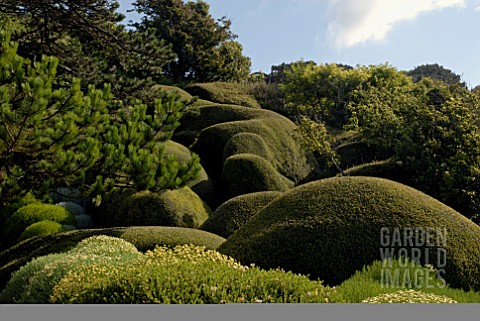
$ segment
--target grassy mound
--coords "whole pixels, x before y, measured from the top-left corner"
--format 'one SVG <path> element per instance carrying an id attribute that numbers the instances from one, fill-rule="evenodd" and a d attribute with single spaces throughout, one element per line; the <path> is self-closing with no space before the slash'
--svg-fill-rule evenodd
<path id="1" fill-rule="evenodd" d="M 229 157 L 225 162 L 223 168 L 223 177 L 227 190 L 227 195 L 234 197 L 239 195 L 263 191 L 286 191 L 294 187 L 294 183 L 279 173 L 268 161 L 261 157 L 253 154 L 240 154 Z"/>
<path id="2" fill-rule="evenodd" d="M 134 193 L 130 191 L 114 191 L 102 201 L 99 211 L 103 217 L 102 221 L 109 227 L 126 226 L 172 226 L 194 228 L 199 227 L 207 219 L 211 212 L 208 206 L 188 187 L 172 190 L 167 190 L 156 193 L 145 191 Z"/>
<path id="3" fill-rule="evenodd" d="M 178 245 L 191 244 L 199 246 L 204 246 L 209 249 L 215 249 L 226 240 L 219 236 L 203 231 L 192 229 L 173 227 L 127 227 L 125 228 L 115 228 L 99 229 L 77 230 L 28 239 L 0 253 L 0 289 L 2 289 L 10 278 L 12 273 L 28 262 L 35 258 L 53 253 L 62 253 L 70 250 L 83 240 L 90 237 L 100 235 L 106 235 L 121 238 L 133 244 L 141 251 L 153 250 L 157 245 L 164 246 L 173 247 Z"/>
<path id="4" fill-rule="evenodd" d="M 244 225 L 260 210 L 283 193 L 280 192 L 266 191 L 242 195 L 229 200 L 220 206 L 212 215 L 199 229 L 210 232 L 221 236 L 227 238 Z"/>
<path id="5" fill-rule="evenodd" d="M 43 236 L 60 232 L 67 230 L 62 225 L 56 222 L 48 220 L 44 220 L 33 224 L 27 227 L 22 233 L 19 238 L 19 242 L 20 241 L 33 237 L 39 236 Z"/>
<path id="6" fill-rule="evenodd" d="M 375 297 L 382 297 L 385 295 L 390 295 L 400 290 L 405 292 L 410 290 L 421 291 L 429 295 L 435 295 L 448 297 L 460 303 L 480 303 L 480 293 L 472 291 L 466 292 L 460 289 L 453 289 L 446 285 L 441 274 L 431 268 L 423 267 L 412 261 L 398 260 L 387 260 L 383 262 L 377 261 L 357 272 L 350 278 L 337 287 L 335 292 L 332 297 L 335 302 L 352 303 L 360 303 Z M 390 277 L 398 271 L 398 283 Z"/>
<path id="7" fill-rule="evenodd" d="M 185 90 L 191 94 L 205 100 L 223 104 L 231 104 L 254 108 L 261 108 L 259 104 L 251 93 L 252 89 L 252 85 L 245 84 L 221 82 L 215 82 L 213 83 L 203 83 L 193 84 L 186 87 Z"/>
<path id="8" fill-rule="evenodd" d="M 76 223 L 74 215 L 62 207 L 49 204 L 33 203 L 20 208 L 7 220 L 3 232 L 6 245 L 7 244 L 13 244 L 27 227 L 35 223 L 47 220 L 53 221 L 65 225 L 75 225 Z"/>
<path id="9" fill-rule="evenodd" d="M 435 266 L 439 260 L 438 249 L 440 245 L 446 252 L 445 280 L 453 287 L 480 289 L 480 227 L 449 207 L 427 195 L 405 185 L 384 179 L 368 177 L 343 177 L 322 180 L 306 184 L 287 192 L 269 204 L 232 236 L 219 248 L 220 252 L 233 257 L 244 263 L 255 263 L 264 268 L 274 268 L 279 266 L 297 273 L 308 274 L 313 278 L 319 278 L 330 284 L 339 284 L 364 266 L 382 258 L 380 249 L 393 248 L 395 254 L 412 255 L 413 251 L 401 252 L 399 248 L 406 248 L 412 250 L 410 244 L 386 244 L 382 239 L 382 229 L 387 228 L 384 233 L 397 231 L 402 241 L 412 233 L 414 229 L 428 229 L 437 246 L 430 248 L 419 242 L 413 243 L 413 247 L 421 251 L 420 261 L 423 265 L 427 260 Z M 438 244 L 445 232 L 449 235 L 446 244 Z"/>

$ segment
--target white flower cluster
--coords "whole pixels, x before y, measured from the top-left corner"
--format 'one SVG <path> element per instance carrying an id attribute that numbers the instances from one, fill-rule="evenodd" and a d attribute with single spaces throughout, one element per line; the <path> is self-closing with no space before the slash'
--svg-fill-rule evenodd
<path id="1" fill-rule="evenodd" d="M 384 294 L 374 297 L 363 300 L 362 303 L 458 303 L 458 302 L 448 297 L 420 291 L 410 290 L 403 290 L 395 292 Z"/>

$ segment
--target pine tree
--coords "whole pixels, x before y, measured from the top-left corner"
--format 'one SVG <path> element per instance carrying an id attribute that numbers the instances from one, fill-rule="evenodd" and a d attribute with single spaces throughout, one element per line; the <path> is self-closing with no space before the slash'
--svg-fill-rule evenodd
<path id="1" fill-rule="evenodd" d="M 4 204 L 14 196 L 29 191 L 39 194 L 45 194 L 52 188 L 63 186 L 78 188 L 90 196 L 100 195 L 113 186 L 128 188 L 158 190 L 183 185 L 198 174 L 200 167 L 198 157 L 194 155 L 192 161 L 181 164 L 171 157 L 163 157 L 164 142 L 170 139 L 187 105 L 173 94 L 151 99 L 155 107 L 152 115 L 147 115 L 147 106 L 138 100 L 130 99 L 131 105 L 126 105 L 114 97 L 108 84 L 102 90 L 90 85 L 85 93 L 81 90 L 80 79 L 74 79 L 72 83 L 55 89 L 58 58 L 44 56 L 34 63 L 17 54 L 18 44 L 11 42 L 10 33 L 0 29 L 0 198 Z"/>

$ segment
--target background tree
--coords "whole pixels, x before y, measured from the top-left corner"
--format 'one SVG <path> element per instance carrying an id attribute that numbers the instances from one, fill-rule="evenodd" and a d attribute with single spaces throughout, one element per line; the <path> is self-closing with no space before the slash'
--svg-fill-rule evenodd
<path id="1" fill-rule="evenodd" d="M 461 76 L 456 74 L 451 70 L 437 64 L 426 64 L 415 67 L 413 70 L 407 72 L 408 76 L 412 77 L 413 81 L 416 82 L 420 81 L 423 78 L 428 77 L 433 79 L 442 81 L 447 84 L 453 85 L 458 84 L 465 86 L 465 82 L 461 82 Z"/>
<path id="2" fill-rule="evenodd" d="M 167 65 L 166 72 L 175 82 L 190 81 L 204 82 L 215 81 L 242 81 L 247 79 L 250 73 L 251 61 L 242 54 L 242 46 L 234 39 L 238 37 L 230 31 L 231 21 L 224 17 L 216 20 L 209 14 L 209 5 L 203 1 L 190 2 L 185 3 L 181 0 L 137 0 L 134 4 L 137 11 L 144 16 L 141 22 L 133 24 L 139 31 L 145 31 L 151 28 L 155 29 L 156 36 L 172 45 L 173 52 L 177 55 L 177 59 Z"/>
<path id="3" fill-rule="evenodd" d="M 100 87 L 106 82 L 112 83 L 112 92 L 119 98 L 123 99 L 130 95 L 141 97 L 141 90 L 163 79 L 163 67 L 175 58 L 171 48 L 163 41 L 156 38 L 154 33 L 148 30 L 141 32 L 126 29 L 121 23 L 125 16 L 116 12 L 119 6 L 116 0 L 67 0 L 57 1 L 41 0 L 37 1 L 23 0 L 5 0 L 0 5 L 0 11 L 3 15 L 3 20 L 15 18 L 22 28 L 16 28 L 12 38 L 19 44 L 18 51 L 20 55 L 33 61 L 41 59 L 42 55 L 50 55 L 59 58 L 58 74 L 60 80 L 70 81 L 72 77 L 82 78 L 82 89 L 86 90 L 90 83 Z"/>

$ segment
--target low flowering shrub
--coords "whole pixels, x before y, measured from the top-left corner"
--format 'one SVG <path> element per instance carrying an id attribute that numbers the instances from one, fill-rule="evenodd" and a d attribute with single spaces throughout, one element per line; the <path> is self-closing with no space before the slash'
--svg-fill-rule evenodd
<path id="1" fill-rule="evenodd" d="M 50 302 L 76 304 L 80 303 L 137 304 L 155 303 L 170 304 L 209 304 L 232 303 L 271 303 L 328 302 L 331 290 L 318 281 L 311 281 L 307 277 L 280 270 L 265 271 L 253 266 L 247 267 L 220 253 L 200 247 L 188 245 L 174 248 L 159 247 L 121 266 L 114 262 L 96 262 L 76 266 L 54 287 Z"/>
<path id="2" fill-rule="evenodd" d="M 458 302 L 448 297 L 420 291 L 410 290 L 401 290 L 396 292 L 383 294 L 379 296 L 363 300 L 362 303 L 458 303 Z"/>

